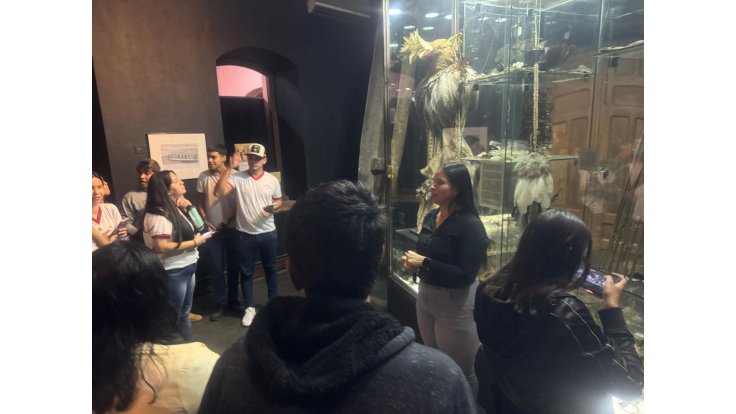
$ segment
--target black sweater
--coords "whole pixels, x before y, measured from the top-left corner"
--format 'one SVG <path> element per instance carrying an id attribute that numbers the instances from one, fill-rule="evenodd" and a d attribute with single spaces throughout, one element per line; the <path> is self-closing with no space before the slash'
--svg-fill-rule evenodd
<path id="1" fill-rule="evenodd" d="M 435 228 L 436 219 L 439 209 L 434 209 L 427 214 L 417 241 L 416 248 L 417 253 L 430 259 L 425 261 L 420 269 L 419 274 L 422 282 L 434 286 L 448 288 L 465 288 L 474 282 L 481 265 L 486 257 L 486 249 L 489 243 L 484 227 L 479 218 L 472 213 L 461 210 L 453 212 L 439 227 Z"/>
<path id="2" fill-rule="evenodd" d="M 519 313 L 513 309 L 514 304 L 505 302 L 508 297 L 502 290 L 489 297 L 482 285 L 477 288 L 474 314 L 479 336 L 484 348 L 492 373 L 496 379 L 491 388 L 497 407 L 497 414 L 536 413 L 593 414 L 612 413 L 611 394 L 627 400 L 640 396 L 643 385 L 643 373 L 642 362 L 634 348 L 634 339 L 627 328 L 620 308 L 602 309 L 599 313 L 604 330 L 594 322 L 586 306 L 575 295 L 559 290 L 548 299 L 536 305 L 537 314 Z M 512 401 L 522 402 L 516 405 Z"/>
<path id="3" fill-rule="evenodd" d="M 200 413 L 377 413 L 476 413 L 470 388 L 462 371 L 452 359 L 437 350 L 415 343 L 412 329 L 400 325 L 394 317 L 361 301 L 339 301 L 329 298 L 274 297 L 256 316 L 246 336 L 235 343 L 220 357 L 208 382 L 200 408 Z"/>

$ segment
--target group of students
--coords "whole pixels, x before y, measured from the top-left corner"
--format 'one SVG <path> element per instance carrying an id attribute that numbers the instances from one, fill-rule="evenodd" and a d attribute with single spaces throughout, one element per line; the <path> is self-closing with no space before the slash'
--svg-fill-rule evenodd
<path id="1" fill-rule="evenodd" d="M 608 276 L 599 313 L 603 327 L 597 326 L 585 305 L 571 293 L 582 281 L 574 276 L 589 269 L 593 238 L 583 222 L 567 211 L 550 209 L 527 226 L 512 261 L 478 284 L 476 277 L 484 257 L 487 240 L 474 205 L 468 172 L 462 164 L 445 164 L 436 172 L 431 189 L 433 202 L 440 206 L 426 217 L 416 248 L 401 256 L 405 268 L 421 277 L 417 316 L 424 345 L 417 344 L 412 329 L 402 326 L 395 317 L 371 305 L 369 295 L 383 256 L 386 218 L 373 193 L 364 186 L 346 181 L 323 183 L 301 195 L 288 214 L 285 225 L 288 275 L 296 290 L 304 290 L 304 297 L 273 297 L 254 318 L 248 331 L 218 358 L 200 344 L 169 345 L 177 314 L 167 297 L 165 269 L 148 248 L 128 242 L 112 243 L 93 252 L 93 409 L 94 413 L 163 411 L 215 413 L 257 412 L 434 413 L 477 413 L 476 395 L 490 393 L 494 404 L 483 407 L 490 413 L 612 413 L 611 394 L 625 399 L 638 397 L 643 387 L 643 368 L 618 304 L 626 278 L 614 284 Z M 493 380 L 480 391 L 473 370 L 473 363 L 482 345 Z"/>
<path id="2" fill-rule="evenodd" d="M 266 274 L 269 298 L 275 296 L 277 289 L 275 264 L 278 242 L 273 213 L 281 206 L 281 192 L 278 180 L 262 168 L 267 162 L 265 147 L 259 144 L 249 144 L 246 149 L 247 169 L 243 172 L 229 168 L 227 150 L 222 144 L 208 147 L 208 170 L 202 172 L 197 180 L 198 204 L 197 208 L 185 197 L 186 186 L 173 170 L 162 171 L 156 160 L 146 159 L 137 164 L 138 188 L 125 194 L 122 200 L 122 215 L 114 204 L 105 203 L 105 180 L 94 171 L 92 176 L 93 196 L 92 216 L 93 232 L 92 251 L 116 240 L 129 238 L 143 243 L 158 255 L 169 277 L 170 300 L 179 312 L 179 332 L 185 340 L 192 340 L 191 321 L 202 316 L 191 314 L 196 272 L 201 247 L 213 276 L 213 286 L 219 306 L 210 318 L 216 321 L 226 307 L 243 312 L 242 325 L 249 326 L 255 314 L 252 293 L 252 283 L 256 255 L 259 254 Z M 224 264 L 226 252 L 229 256 L 228 287 L 226 289 Z M 242 287 L 244 306 L 238 302 L 238 284 Z M 210 246 L 202 246 L 209 241 Z"/>

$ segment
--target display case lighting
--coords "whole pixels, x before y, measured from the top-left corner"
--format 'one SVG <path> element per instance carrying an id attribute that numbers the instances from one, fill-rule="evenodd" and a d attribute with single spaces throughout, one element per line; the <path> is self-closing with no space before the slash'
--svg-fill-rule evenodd
<path id="1" fill-rule="evenodd" d="M 449 20 L 452 19 L 452 14 L 446 14 L 444 18 Z"/>
<path id="2" fill-rule="evenodd" d="M 406 30 L 411 30 L 416 28 L 416 26 L 414 25 L 407 25 L 403 27 Z"/>
<path id="3" fill-rule="evenodd" d="M 432 12 L 425 14 L 425 17 L 428 18 L 434 18 L 439 16 L 439 13 L 435 12 Z"/>
<path id="4" fill-rule="evenodd" d="M 426 26 L 422 28 L 422 30 L 427 31 L 435 30 L 433 26 Z"/>
<path id="5" fill-rule="evenodd" d="M 398 15 L 402 13 L 402 10 L 397 8 L 390 8 L 388 12 L 389 15 L 394 16 Z"/>

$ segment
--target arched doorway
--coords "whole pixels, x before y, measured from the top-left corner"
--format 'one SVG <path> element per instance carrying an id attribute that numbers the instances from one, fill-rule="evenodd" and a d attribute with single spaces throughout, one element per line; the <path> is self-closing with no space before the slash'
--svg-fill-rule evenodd
<path id="1" fill-rule="evenodd" d="M 218 86 L 223 124 L 225 145 L 231 148 L 234 144 L 256 142 L 265 145 L 270 162 L 265 166 L 268 171 L 279 171 L 281 175 L 282 189 L 285 195 L 292 199 L 296 198 L 306 190 L 306 170 L 304 156 L 304 145 L 301 137 L 302 111 L 301 98 L 297 91 L 298 86 L 296 65 L 285 57 L 264 49 L 247 47 L 230 51 L 217 59 Z"/>

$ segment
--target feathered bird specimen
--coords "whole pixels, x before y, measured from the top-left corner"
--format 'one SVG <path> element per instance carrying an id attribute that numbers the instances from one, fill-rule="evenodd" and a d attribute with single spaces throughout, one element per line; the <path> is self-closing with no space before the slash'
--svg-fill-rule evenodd
<path id="1" fill-rule="evenodd" d="M 444 162 L 459 161 L 461 157 L 471 157 L 472 153 L 467 145 L 463 145 L 462 133 L 472 94 L 472 86 L 465 81 L 475 74 L 462 55 L 462 33 L 458 33 L 446 39 L 437 39 L 430 42 L 424 40 L 416 30 L 404 38 L 404 45 L 401 49 L 401 53 L 408 54 L 410 64 L 417 58 L 428 65 L 428 72 L 415 89 L 414 101 L 424 127 L 427 131 L 428 143 L 427 155 L 428 165 L 419 171 L 426 177 L 424 183 L 416 190 L 420 201 L 420 206 L 417 219 L 417 230 L 421 225 L 424 217 L 432 206 L 429 188 L 436 169 Z M 472 177 L 475 170 L 468 166 Z"/>
<path id="2" fill-rule="evenodd" d="M 424 61 L 429 67 L 427 74 L 416 87 L 415 98 L 416 107 L 421 116 L 424 125 L 436 139 L 441 137 L 443 128 L 456 128 L 455 118 L 458 113 L 468 109 L 463 107 L 462 93 L 471 93 L 471 87 L 464 84 L 465 79 L 475 73 L 461 55 L 462 43 L 462 33 L 458 33 L 447 39 L 437 39 L 431 42 L 424 40 L 416 30 L 406 37 L 401 53 L 408 54 L 410 64 L 416 59 Z"/>
<path id="3" fill-rule="evenodd" d="M 514 195 L 514 204 L 518 211 L 519 217 L 517 218 L 519 226 L 523 228 L 538 215 L 550 208 L 554 187 L 553 182 L 553 178 L 550 165 L 546 157 L 536 152 L 531 152 L 518 161 L 513 171 L 518 175 L 518 181 L 515 188 Z"/>

